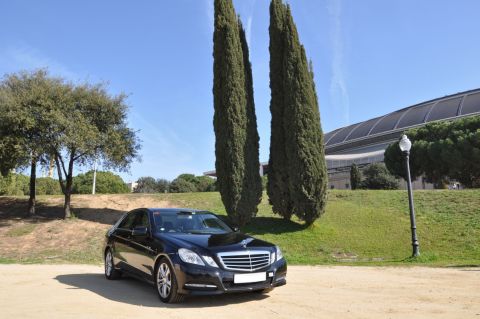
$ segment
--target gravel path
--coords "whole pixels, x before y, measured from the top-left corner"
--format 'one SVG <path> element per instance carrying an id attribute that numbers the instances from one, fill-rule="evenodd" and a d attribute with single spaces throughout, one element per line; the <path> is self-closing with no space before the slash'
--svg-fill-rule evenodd
<path id="1" fill-rule="evenodd" d="M 127 278 L 117 281 L 107 281 L 103 276 L 103 270 L 100 266 L 80 265 L 0 265 L 0 318 L 175 318 L 223 318 L 227 319 L 240 318 L 287 318 L 291 319 L 302 318 L 471 318 L 480 319 L 480 268 L 403 268 L 349 267 L 345 266 L 329 267 L 289 266 L 287 285 L 276 289 L 268 295 L 246 294 L 188 298 L 183 304 L 165 305 L 159 301 L 153 288 L 146 284 Z"/>

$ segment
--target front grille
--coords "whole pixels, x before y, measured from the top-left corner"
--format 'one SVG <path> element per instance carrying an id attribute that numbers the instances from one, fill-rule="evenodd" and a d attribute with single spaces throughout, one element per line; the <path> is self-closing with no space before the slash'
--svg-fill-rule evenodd
<path id="1" fill-rule="evenodd" d="M 268 251 L 255 251 L 246 251 L 228 252 L 218 253 L 219 258 L 224 268 L 229 270 L 240 271 L 254 271 L 265 267 L 270 265 L 270 257 L 271 253 Z"/>

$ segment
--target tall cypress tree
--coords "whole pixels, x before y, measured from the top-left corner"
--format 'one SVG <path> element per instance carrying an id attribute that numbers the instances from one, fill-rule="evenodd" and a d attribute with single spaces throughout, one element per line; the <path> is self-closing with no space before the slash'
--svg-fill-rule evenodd
<path id="1" fill-rule="evenodd" d="M 249 51 L 244 29 L 239 17 L 238 20 L 238 25 L 243 57 L 245 85 L 246 101 L 246 139 L 244 147 L 245 165 L 245 173 L 242 194 L 242 199 L 239 204 L 239 211 L 245 213 L 241 215 L 247 218 L 243 223 L 246 222 L 257 213 L 257 207 L 261 200 L 262 196 L 262 182 L 259 171 L 260 166 L 259 157 L 259 139 L 255 109 L 253 85 L 253 80 L 251 64 L 249 60 Z"/>
<path id="2" fill-rule="evenodd" d="M 351 189 L 354 190 L 358 189 L 360 187 L 361 181 L 361 173 L 358 167 L 355 163 L 352 163 L 350 171 L 350 179 Z"/>
<path id="3" fill-rule="evenodd" d="M 293 205 L 288 188 L 288 183 L 287 160 L 285 146 L 285 134 L 283 124 L 284 112 L 285 108 L 284 99 L 283 63 L 284 55 L 284 31 L 285 7 L 280 0 L 273 0 L 270 4 L 270 24 L 269 28 L 270 42 L 269 46 L 270 56 L 270 83 L 271 93 L 270 110 L 272 118 L 271 121 L 271 132 L 267 190 L 270 203 L 274 212 L 282 216 L 286 219 L 290 219 L 293 213 Z"/>
<path id="4" fill-rule="evenodd" d="M 215 0 L 214 59 L 214 83 L 213 87 L 214 101 L 214 129 L 216 137 L 215 149 L 216 161 L 217 182 L 223 203 L 230 218 L 241 226 L 247 223 L 256 213 L 258 204 L 260 199 L 257 195 L 256 181 L 261 179 L 254 174 L 259 174 L 258 153 L 258 134 L 256 130 L 256 119 L 254 114 L 253 93 L 253 88 L 246 89 L 252 85 L 250 65 L 245 66 L 245 54 L 242 46 L 240 26 L 231 0 Z M 250 79 L 246 75 L 250 69 Z M 246 58 L 248 62 L 248 51 Z M 255 162 L 255 153 L 257 157 Z"/>
<path id="5" fill-rule="evenodd" d="M 288 218 L 292 212 L 307 224 L 311 224 L 324 213 L 326 203 L 327 175 L 322 131 L 320 121 L 320 114 L 313 76 L 313 70 L 306 57 L 305 51 L 299 40 L 298 33 L 291 14 L 290 7 L 285 5 L 279 0 L 272 0 L 270 7 L 271 20 L 270 29 L 270 52 L 271 56 L 270 67 L 270 84 L 272 92 L 271 110 L 272 114 L 272 128 L 270 161 L 274 172 L 269 178 L 269 195 L 275 211 Z"/>
<path id="6" fill-rule="evenodd" d="M 319 107 L 313 77 L 313 72 L 309 67 L 304 48 L 300 43 L 297 30 L 293 20 L 289 6 L 287 4 L 284 23 L 284 67 L 283 72 L 285 104 L 283 122 L 285 137 L 285 149 L 287 157 L 288 183 L 289 191 L 293 201 L 295 214 L 307 224 L 311 224 L 324 213 L 326 203 L 327 177 L 322 128 L 321 130 Z"/>

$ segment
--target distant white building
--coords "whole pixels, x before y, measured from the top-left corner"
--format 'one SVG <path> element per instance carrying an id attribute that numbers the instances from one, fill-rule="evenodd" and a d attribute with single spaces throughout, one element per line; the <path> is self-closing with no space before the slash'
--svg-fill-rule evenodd
<path id="1" fill-rule="evenodd" d="M 137 186 L 138 186 L 138 183 L 136 182 L 130 181 L 132 182 L 128 182 L 127 185 L 129 188 L 132 193 Z"/>

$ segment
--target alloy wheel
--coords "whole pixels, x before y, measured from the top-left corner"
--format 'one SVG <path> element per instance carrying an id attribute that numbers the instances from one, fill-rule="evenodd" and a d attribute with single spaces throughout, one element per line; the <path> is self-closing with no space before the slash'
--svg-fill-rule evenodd
<path id="1" fill-rule="evenodd" d="M 106 276 L 110 276 L 112 272 L 113 266 L 113 260 L 112 255 L 110 250 L 108 250 L 108 251 L 105 258 L 105 270 Z"/>
<path id="2" fill-rule="evenodd" d="M 170 294 L 172 285 L 172 278 L 170 269 L 169 265 L 165 263 L 161 263 L 159 267 L 158 266 L 157 277 L 157 288 L 159 293 L 162 298 L 168 298 Z"/>

